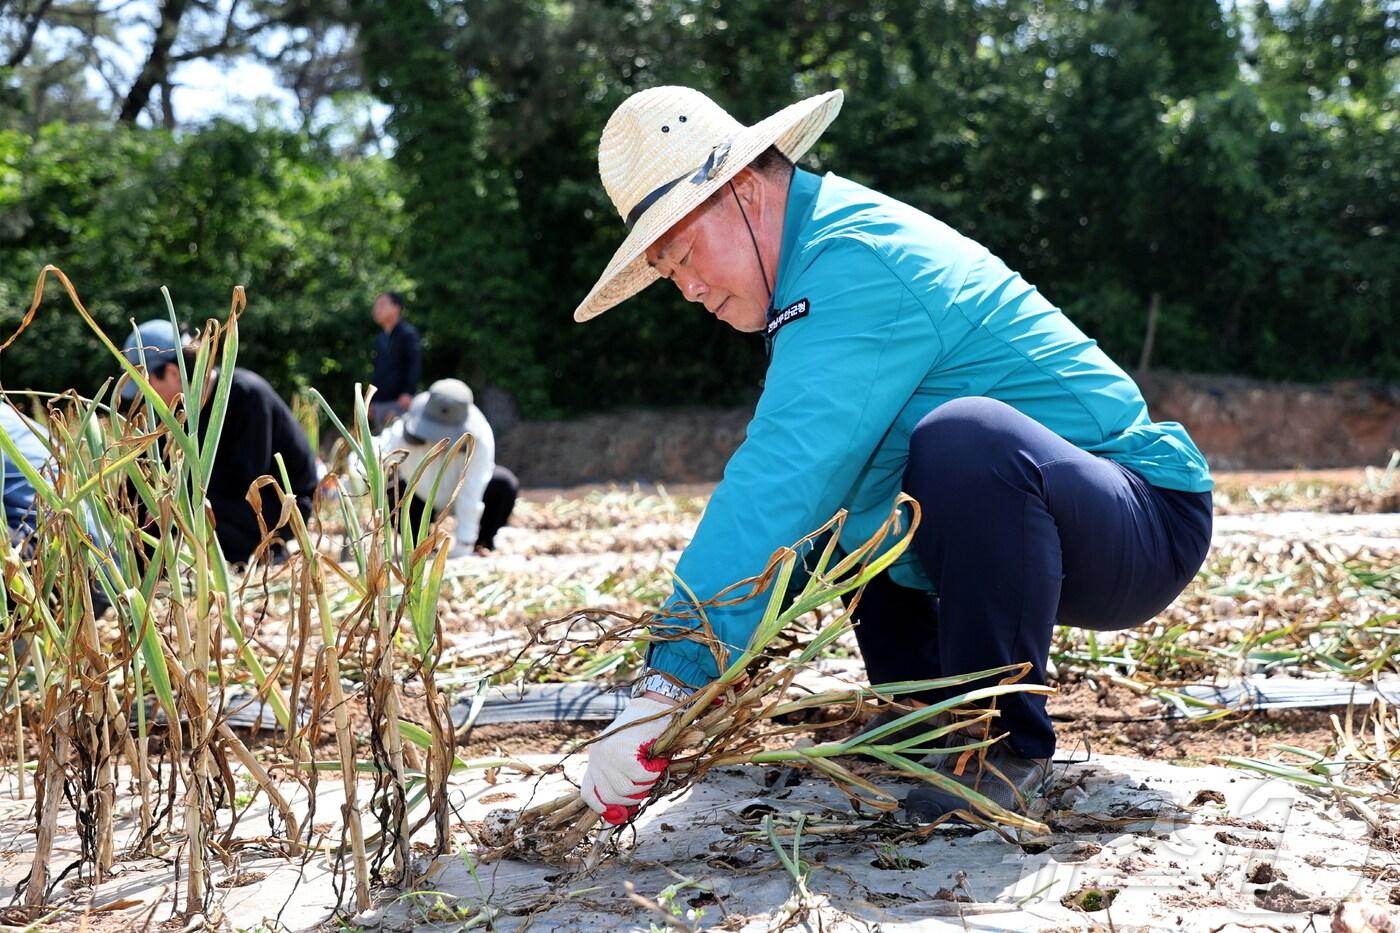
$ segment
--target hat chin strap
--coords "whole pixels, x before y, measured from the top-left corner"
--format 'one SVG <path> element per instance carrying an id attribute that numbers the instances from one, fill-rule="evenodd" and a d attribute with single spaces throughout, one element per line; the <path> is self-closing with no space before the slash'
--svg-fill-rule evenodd
<path id="1" fill-rule="evenodd" d="M 769 292 L 766 302 L 768 307 L 766 311 L 771 309 L 776 282 L 770 282 L 752 226 L 740 200 L 732 180 L 727 183 L 747 228 L 763 280 Z"/>
<path id="2" fill-rule="evenodd" d="M 730 142 L 726 141 L 713 146 L 706 160 L 701 166 L 659 186 L 637 202 L 624 219 L 625 226 L 630 232 L 644 213 L 663 196 L 668 193 L 677 185 L 688 178 L 693 185 L 700 185 L 712 179 L 727 159 L 731 146 Z"/>

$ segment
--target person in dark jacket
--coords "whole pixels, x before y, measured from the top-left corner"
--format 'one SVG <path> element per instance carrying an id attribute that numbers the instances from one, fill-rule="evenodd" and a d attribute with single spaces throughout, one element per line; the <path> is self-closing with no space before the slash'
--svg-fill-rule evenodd
<path id="1" fill-rule="evenodd" d="M 378 389 L 370 408 L 370 417 L 376 428 L 406 413 L 413 400 L 421 377 L 421 339 L 417 329 L 402 318 L 403 298 L 398 292 L 384 292 L 377 297 L 372 310 L 373 320 L 382 329 L 376 338 L 373 372 L 371 382 Z"/>
<path id="2" fill-rule="evenodd" d="M 227 409 L 206 493 L 215 517 L 215 531 L 226 560 L 234 563 L 247 562 L 263 539 L 257 516 L 247 499 L 251 484 L 264 475 L 281 479 L 275 456 L 282 454 L 300 513 L 309 518 L 317 479 L 316 461 L 307 436 L 287 405 L 263 377 L 245 368 L 233 369 Z M 123 352 L 135 365 L 143 365 L 152 386 L 166 404 L 172 404 L 182 390 L 177 356 L 184 355 L 186 372 L 193 373 L 196 349 L 164 319 L 144 322 L 127 340 Z M 261 490 L 263 523 L 273 529 L 282 511 L 278 500 L 270 489 Z M 277 542 L 271 550 L 274 556 L 284 553 L 280 542 L 291 535 L 285 527 L 275 534 Z M 121 396 L 129 400 L 137 394 L 136 384 L 126 381 Z M 201 440 L 207 428 L 208 418 L 200 419 Z M 213 393 L 204 392 L 203 407 L 207 408 Z M 217 369 L 211 373 L 211 383 L 218 378 Z"/>

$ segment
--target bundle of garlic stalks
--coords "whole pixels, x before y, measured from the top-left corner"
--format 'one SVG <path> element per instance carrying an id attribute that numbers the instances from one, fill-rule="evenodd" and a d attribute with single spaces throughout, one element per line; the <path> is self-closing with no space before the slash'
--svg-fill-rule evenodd
<path id="1" fill-rule="evenodd" d="M 669 713 L 674 719 L 654 745 L 654 754 L 670 758 L 668 771 L 632 819 L 657 800 L 683 790 L 714 768 L 747 764 L 808 768 L 831 779 L 850 799 L 854 810 L 894 811 L 899 798 L 870 778 L 899 777 L 924 781 L 961 797 L 968 805 L 959 815 L 974 822 L 1032 832 L 1047 832 L 1042 824 L 1007 810 L 928 764 L 930 755 L 972 756 L 1002 738 L 995 733 L 996 698 L 1016 692 L 1051 693 L 1045 686 L 1018 683 L 1030 669 L 1029 662 L 941 679 L 801 691 L 793 681 L 848 629 L 863 586 L 892 564 L 909 545 L 919 518 L 917 502 L 902 496 L 883 525 L 869 540 L 838 560 L 835 552 L 845 518 L 844 513 L 793 546 L 779 551 L 762 574 L 734 585 L 693 612 L 685 624 L 656 615 L 638 620 L 620 616 L 577 618 L 603 630 L 591 646 L 596 650 L 642 638 L 655 641 L 683 638 L 699 640 L 713 653 L 720 676 Z M 485 861 L 508 857 L 592 866 L 611 850 L 613 832 L 575 791 L 522 811 L 498 810 L 490 813 L 478 832 Z M 708 626 L 704 609 L 731 604 L 769 592 L 766 610 L 746 650 L 732 659 Z M 890 709 L 903 713 L 895 720 L 839 740 L 813 742 L 813 734 L 849 725 Z M 940 695 L 984 683 L 926 707 L 901 704 L 899 698 L 934 691 Z M 858 775 L 842 757 L 859 755 L 883 764 L 877 771 Z M 805 583 L 794 598 L 789 595 L 795 574 L 806 573 Z M 816 714 L 821 721 L 791 724 L 792 719 Z M 584 647 L 572 639 L 570 650 Z"/>

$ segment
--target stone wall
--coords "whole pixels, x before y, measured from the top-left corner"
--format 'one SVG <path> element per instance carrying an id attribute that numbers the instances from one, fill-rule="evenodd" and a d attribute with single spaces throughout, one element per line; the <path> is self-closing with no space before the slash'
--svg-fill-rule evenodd
<path id="1" fill-rule="evenodd" d="M 1325 468 L 1384 464 L 1394 449 L 1400 448 L 1400 386 L 1348 381 L 1319 385 L 1269 383 L 1223 377 L 1183 376 L 1152 376 L 1140 380 L 1153 418 L 1184 423 L 1215 469 Z"/>
<path id="2" fill-rule="evenodd" d="M 497 461 L 513 470 L 525 486 L 567 486 L 598 482 L 642 480 L 671 483 L 716 481 L 722 474 L 724 465 L 743 438 L 751 409 L 734 410 L 642 411 L 590 416 L 566 421 L 522 421 L 497 441 Z"/>
<path id="3" fill-rule="evenodd" d="M 1226 377 L 1153 375 L 1140 379 L 1154 419 L 1183 422 L 1216 469 L 1316 468 L 1384 464 L 1392 450 L 1400 447 L 1400 387 L 1348 381 L 1322 385 L 1267 383 Z M 566 486 L 598 482 L 643 480 L 674 483 L 717 481 L 728 458 L 742 440 L 751 410 L 642 411 L 600 415 L 559 422 L 521 421 L 498 437 L 498 461 L 514 470 L 527 486 Z"/>

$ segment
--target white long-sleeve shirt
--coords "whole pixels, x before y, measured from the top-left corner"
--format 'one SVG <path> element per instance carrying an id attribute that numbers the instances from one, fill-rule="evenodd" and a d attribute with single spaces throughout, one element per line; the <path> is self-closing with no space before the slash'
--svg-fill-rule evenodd
<path id="1" fill-rule="evenodd" d="M 465 463 L 466 477 L 456 501 L 454 513 L 456 518 L 454 537 L 459 544 L 470 547 L 475 545 L 478 537 L 485 489 L 493 474 L 495 465 L 494 434 L 488 421 L 476 405 L 471 405 L 465 431 L 474 438 L 474 448 L 469 460 L 462 454 L 441 457 L 425 472 L 414 493 L 435 511 L 446 507 L 461 475 Z M 404 437 L 401 418 L 383 430 L 376 440 L 380 458 L 386 458 L 398 451 L 406 451 L 406 458 L 397 466 L 398 476 L 406 483 L 411 479 L 432 446 L 410 442 Z M 427 501 L 436 481 L 437 493 L 435 501 Z"/>

